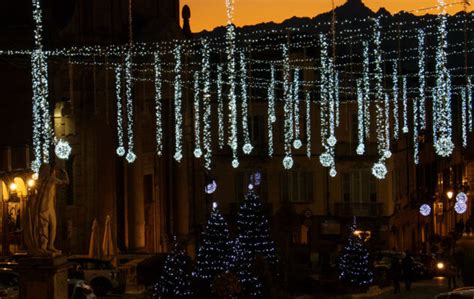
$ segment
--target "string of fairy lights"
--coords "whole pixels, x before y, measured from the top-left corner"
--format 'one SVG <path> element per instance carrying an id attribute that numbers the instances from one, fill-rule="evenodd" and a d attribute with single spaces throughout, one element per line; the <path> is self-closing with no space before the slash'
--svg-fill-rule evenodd
<path id="1" fill-rule="evenodd" d="M 400 21 L 384 24 L 385 16 L 337 21 L 335 25 L 342 28 L 330 43 L 324 31 L 331 22 L 280 29 L 260 29 L 249 32 L 240 32 L 233 24 L 234 0 L 226 0 L 227 24 L 224 36 L 150 43 L 132 43 L 126 45 L 94 46 L 44 50 L 42 43 L 42 12 L 39 0 L 33 0 L 33 10 L 35 46 L 34 50 L 14 50 L 0 51 L 0 55 L 31 55 L 33 83 L 33 170 L 37 173 L 41 164 L 48 163 L 51 145 L 61 146 L 61 153 L 67 152 L 64 141 L 54 138 L 48 99 L 48 63 L 56 58 L 67 57 L 69 63 L 98 66 L 115 71 L 116 114 L 117 122 L 117 155 L 122 156 L 131 164 L 136 160 L 135 145 L 135 106 L 134 81 L 154 82 L 156 154 L 163 155 L 163 84 L 173 87 L 174 159 L 179 163 L 183 158 L 185 99 L 182 94 L 185 88 L 193 93 L 194 145 L 194 158 L 203 158 L 206 170 L 212 169 L 212 149 L 215 142 L 222 150 L 227 143 L 232 152 L 232 167 L 239 167 L 239 154 L 250 155 L 254 149 L 251 138 L 251 102 L 262 100 L 267 103 L 267 147 L 269 157 L 275 156 L 275 132 L 277 120 L 283 124 L 284 146 L 283 168 L 290 169 L 294 166 L 293 156 L 306 144 L 306 154 L 310 159 L 313 154 L 311 129 L 317 114 L 311 113 L 313 103 L 319 110 L 322 151 L 319 155 L 321 166 L 328 168 L 330 176 L 336 176 L 336 149 L 338 142 L 336 132 L 341 122 L 341 106 L 354 104 L 357 108 L 357 155 L 364 155 L 371 138 L 371 128 L 375 127 L 378 159 L 371 170 L 374 176 L 382 180 L 388 173 L 386 162 L 391 156 L 391 141 L 412 134 L 414 163 L 419 163 L 419 134 L 427 129 L 429 119 L 432 123 L 434 146 L 437 156 L 448 157 L 453 153 L 455 142 L 453 135 L 453 103 L 458 100 L 462 111 L 460 117 L 462 146 L 467 147 L 469 133 L 473 132 L 473 114 L 471 65 L 448 68 L 448 56 L 472 54 L 472 41 L 448 44 L 448 33 L 473 31 L 466 25 L 471 19 L 454 16 L 448 21 L 445 9 L 453 4 L 438 0 L 439 15 L 431 17 L 424 17 L 419 21 Z M 417 41 L 417 46 L 388 50 L 383 49 L 382 44 L 402 39 Z M 342 46 L 359 47 L 361 52 L 329 57 L 328 49 Z M 319 49 L 319 57 L 293 55 L 293 52 L 310 48 Z M 416 60 L 417 72 L 403 73 L 403 64 Z M 217 138 L 213 139 L 213 104 L 217 107 Z M 265 60 L 257 54 L 270 51 L 275 53 Z M 118 57 L 104 63 L 95 57 Z M 278 117 L 277 106 L 283 104 L 283 116 Z M 427 105 L 431 99 L 432 114 L 427 114 Z M 153 57 L 152 63 L 135 57 Z M 434 64 L 434 71 L 427 71 L 426 66 Z M 392 72 L 385 71 L 385 66 L 392 66 Z M 364 31 L 361 24 L 368 24 L 368 29 Z M 437 41 L 427 46 L 428 39 Z M 213 57 L 226 57 L 217 61 Z"/>

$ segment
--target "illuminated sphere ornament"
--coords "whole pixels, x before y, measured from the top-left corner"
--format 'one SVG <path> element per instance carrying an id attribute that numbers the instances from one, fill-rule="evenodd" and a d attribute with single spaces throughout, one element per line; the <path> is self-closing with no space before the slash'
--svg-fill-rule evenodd
<path id="1" fill-rule="evenodd" d="M 419 210 L 421 215 L 425 216 L 429 216 L 431 213 L 431 209 L 430 205 L 426 204 L 422 204 L 424 205 L 421 205 Z"/>
<path id="2" fill-rule="evenodd" d="M 292 157 L 290 156 L 286 156 L 283 160 L 283 165 L 285 169 L 291 169 L 293 166 L 294 162 Z"/>
<path id="3" fill-rule="evenodd" d="M 217 188 L 217 184 L 215 180 L 214 179 L 211 183 L 205 186 L 205 193 L 210 194 L 214 193 L 215 192 Z"/>
<path id="4" fill-rule="evenodd" d="M 72 148 L 71 147 L 67 141 L 60 139 L 62 140 L 59 140 L 55 147 L 55 152 L 56 156 L 60 159 L 67 160 L 69 157 L 71 153 Z"/>
<path id="5" fill-rule="evenodd" d="M 253 190 L 254 189 L 254 185 L 253 184 L 249 184 L 248 187 L 249 190 Z"/>
<path id="6" fill-rule="evenodd" d="M 124 156 L 126 152 L 124 147 L 121 146 L 117 148 L 116 151 L 117 155 L 121 157 L 123 157 Z"/>
<path id="7" fill-rule="evenodd" d="M 385 175 L 386 176 L 388 171 L 387 170 L 386 166 L 384 163 L 378 162 L 379 163 L 375 163 L 372 169 L 372 174 L 378 179 L 385 179 Z"/>
<path id="8" fill-rule="evenodd" d="M 467 209 L 467 207 L 466 203 L 461 201 L 457 201 L 455 204 L 454 208 L 456 212 L 456 213 L 461 214 L 465 213 Z"/>
<path id="9" fill-rule="evenodd" d="M 359 144 L 356 150 L 356 153 L 359 155 L 363 155 L 365 152 L 365 145 L 363 144 Z"/>
<path id="10" fill-rule="evenodd" d="M 202 155 L 202 150 L 199 148 L 197 148 L 195 149 L 193 155 L 194 153 L 195 158 L 200 158 Z"/>
<path id="11" fill-rule="evenodd" d="M 37 175 L 39 171 L 40 167 L 41 166 L 39 161 L 38 160 L 34 160 L 31 165 L 31 168 L 34 173 L 35 174 Z"/>
<path id="12" fill-rule="evenodd" d="M 332 147 L 336 145 L 337 141 L 336 137 L 334 136 L 330 136 L 327 140 L 328 145 Z"/>
<path id="13" fill-rule="evenodd" d="M 242 149 L 243 149 L 244 154 L 248 155 L 249 154 L 252 152 L 253 148 L 254 147 L 250 144 L 248 143 L 244 145 Z"/>
<path id="14" fill-rule="evenodd" d="M 320 162 L 323 167 L 329 167 L 334 164 L 334 159 L 332 155 L 328 153 L 324 153 L 320 155 Z"/>
<path id="15" fill-rule="evenodd" d="M 232 167 L 234 168 L 238 168 L 239 166 L 239 161 L 236 159 L 235 158 L 232 162 Z"/>
<path id="16" fill-rule="evenodd" d="M 336 177 L 337 173 L 336 169 L 335 168 L 331 168 L 329 173 L 331 177 Z"/>
<path id="17" fill-rule="evenodd" d="M 180 162 L 183 156 L 182 155 L 180 152 L 176 152 L 174 156 L 174 159 L 178 162 Z"/>
<path id="18" fill-rule="evenodd" d="M 295 141 L 294 139 L 293 146 L 295 149 L 300 149 L 302 147 L 302 143 L 301 140 L 297 139 Z"/>
<path id="19" fill-rule="evenodd" d="M 446 137 L 442 137 L 438 139 L 434 146 L 435 146 L 436 153 L 440 156 L 445 157 L 449 157 L 452 153 L 454 149 L 454 145 L 451 139 Z"/>
<path id="20" fill-rule="evenodd" d="M 130 163 L 133 163 L 136 159 L 136 155 L 132 152 L 128 152 L 126 156 L 126 160 Z"/>
<path id="21" fill-rule="evenodd" d="M 390 150 L 385 150 L 384 153 L 384 158 L 387 159 L 391 158 L 392 154 Z"/>
<path id="22" fill-rule="evenodd" d="M 467 195 L 463 192 L 459 192 L 456 196 L 456 200 L 457 202 L 461 202 L 466 203 L 468 199 Z"/>

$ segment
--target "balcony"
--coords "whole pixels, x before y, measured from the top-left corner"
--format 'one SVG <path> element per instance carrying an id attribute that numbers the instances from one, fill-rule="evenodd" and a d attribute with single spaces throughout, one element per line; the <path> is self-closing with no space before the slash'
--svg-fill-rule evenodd
<path id="1" fill-rule="evenodd" d="M 383 215 L 383 203 L 370 203 L 372 202 L 358 203 L 345 202 L 343 203 L 334 203 L 334 212 L 336 216 L 343 217 L 350 217 L 354 216 L 361 217 L 379 217 Z"/>

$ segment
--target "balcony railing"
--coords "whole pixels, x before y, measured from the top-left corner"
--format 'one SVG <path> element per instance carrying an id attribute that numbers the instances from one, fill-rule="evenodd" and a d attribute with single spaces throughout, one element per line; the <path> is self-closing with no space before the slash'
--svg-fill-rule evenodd
<path id="1" fill-rule="evenodd" d="M 360 217 L 377 217 L 382 216 L 383 212 L 383 203 L 354 203 L 349 202 L 345 203 L 334 203 L 334 211 L 336 216 L 347 217 L 355 216 Z"/>

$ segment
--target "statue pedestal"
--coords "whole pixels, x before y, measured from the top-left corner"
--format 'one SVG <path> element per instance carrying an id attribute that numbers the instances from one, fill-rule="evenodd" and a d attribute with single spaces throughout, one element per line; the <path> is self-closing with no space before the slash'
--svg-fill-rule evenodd
<path id="1" fill-rule="evenodd" d="M 67 280 L 68 272 L 67 257 L 62 255 L 54 257 L 30 257 L 20 260 L 18 269 L 20 278 L 19 287 L 20 292 L 19 299 L 68 299 L 68 291 Z"/>

